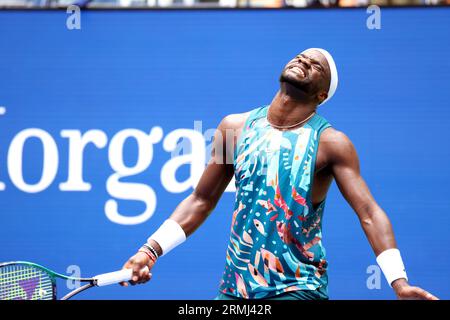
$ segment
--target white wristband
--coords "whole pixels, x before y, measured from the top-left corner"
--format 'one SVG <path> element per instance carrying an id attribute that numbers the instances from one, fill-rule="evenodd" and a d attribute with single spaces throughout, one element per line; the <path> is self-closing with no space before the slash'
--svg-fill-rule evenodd
<path id="1" fill-rule="evenodd" d="M 149 237 L 147 241 L 153 240 L 158 243 L 162 250 L 162 256 L 166 254 L 174 248 L 182 243 L 187 239 L 185 233 L 181 227 L 175 220 L 167 219 L 159 228 L 154 234 Z"/>
<path id="2" fill-rule="evenodd" d="M 396 279 L 404 278 L 408 280 L 403 262 L 399 250 L 395 248 L 391 249 L 387 249 L 377 256 L 376 260 L 378 264 L 383 272 L 389 284 L 392 288 L 392 284 Z"/>

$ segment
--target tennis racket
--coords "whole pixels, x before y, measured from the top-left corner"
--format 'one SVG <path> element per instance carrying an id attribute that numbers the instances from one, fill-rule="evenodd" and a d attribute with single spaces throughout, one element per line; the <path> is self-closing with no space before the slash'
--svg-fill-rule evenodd
<path id="1" fill-rule="evenodd" d="M 132 276 L 132 269 L 127 269 L 98 275 L 91 278 L 82 278 L 72 277 L 57 273 L 49 269 L 34 263 L 22 261 L 14 261 L 12 262 L 0 263 L 0 300 L 57 300 L 57 285 L 56 278 L 78 281 L 85 284 L 70 292 L 60 300 L 67 300 L 79 293 L 95 286 L 105 286 L 131 280 Z"/>

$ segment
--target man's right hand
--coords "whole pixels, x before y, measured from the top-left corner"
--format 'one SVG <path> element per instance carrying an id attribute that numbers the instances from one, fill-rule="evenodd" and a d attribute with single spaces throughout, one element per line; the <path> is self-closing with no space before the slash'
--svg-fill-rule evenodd
<path id="1" fill-rule="evenodd" d="M 150 280 L 152 276 L 150 272 L 156 260 L 151 259 L 147 253 L 139 251 L 134 255 L 124 264 L 123 269 L 133 269 L 132 278 L 129 282 L 132 285 L 145 283 Z M 128 286 L 128 282 L 121 282 L 120 285 L 123 286 Z M 147 265 L 148 269 L 146 267 Z"/>

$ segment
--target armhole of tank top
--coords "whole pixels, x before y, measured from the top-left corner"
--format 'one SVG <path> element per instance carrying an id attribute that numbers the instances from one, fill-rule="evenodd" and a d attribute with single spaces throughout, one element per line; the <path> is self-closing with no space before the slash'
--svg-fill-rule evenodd
<path id="1" fill-rule="evenodd" d="M 318 208 L 325 202 L 326 198 L 321 202 L 317 208 L 314 208 L 314 206 L 312 196 L 313 191 L 314 183 L 315 168 L 317 155 L 320 142 L 320 139 L 321 135 L 325 129 L 332 127 L 331 124 L 327 123 L 323 125 L 322 125 L 317 132 L 317 144 L 316 151 L 313 156 L 312 159 L 310 180 L 311 178 L 310 185 L 310 189 L 308 193 L 308 199 L 311 204 L 311 208 L 314 212 Z"/>

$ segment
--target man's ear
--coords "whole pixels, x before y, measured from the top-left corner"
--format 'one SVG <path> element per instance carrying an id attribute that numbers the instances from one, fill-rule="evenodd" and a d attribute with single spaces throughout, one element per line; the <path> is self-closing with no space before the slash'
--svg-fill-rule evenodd
<path id="1" fill-rule="evenodd" d="M 319 104 L 320 103 L 321 103 L 325 100 L 327 99 L 328 95 L 328 93 L 324 91 L 322 92 L 318 95 Z"/>

